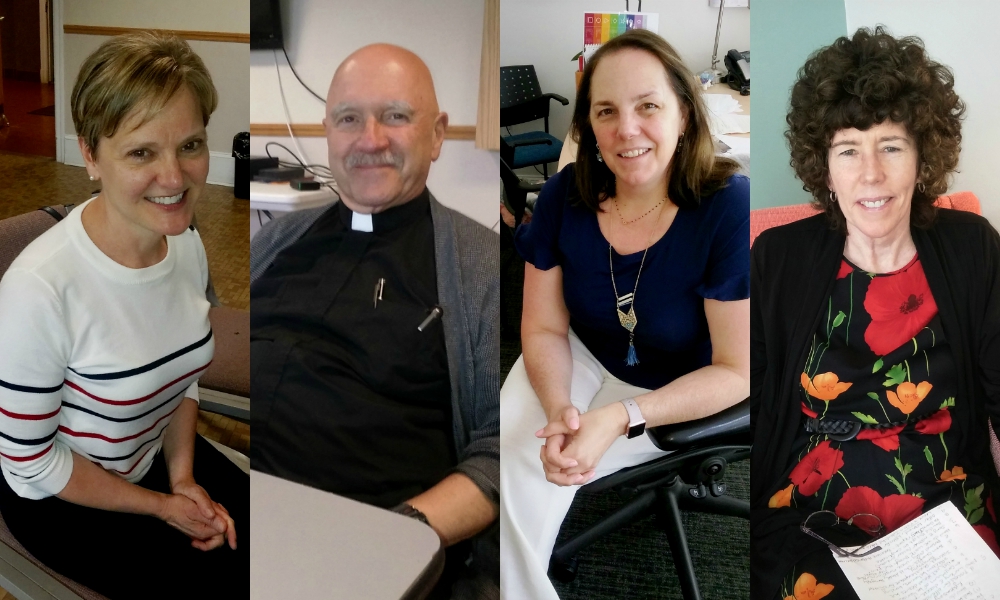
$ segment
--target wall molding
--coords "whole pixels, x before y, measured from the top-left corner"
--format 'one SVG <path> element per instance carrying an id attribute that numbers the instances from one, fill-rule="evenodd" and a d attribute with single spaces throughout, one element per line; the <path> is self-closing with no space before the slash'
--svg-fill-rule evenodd
<path id="1" fill-rule="evenodd" d="M 250 44 L 250 33 L 242 33 L 205 31 L 174 30 L 142 28 L 93 26 L 65 24 L 62 31 L 67 34 L 73 34 L 107 36 L 114 36 L 137 31 L 153 31 L 171 34 L 186 40 L 238 43 Z"/>
<path id="2" fill-rule="evenodd" d="M 207 183 L 212 184 L 233 187 L 235 178 L 235 160 L 229 153 L 211 151 L 210 156 L 210 166 Z M 78 144 L 76 135 L 66 135 L 61 138 L 57 138 L 57 142 L 61 142 L 61 148 L 57 148 L 57 152 L 61 150 L 64 158 L 63 162 L 68 165 L 84 167 L 85 163 Z"/>
<path id="3" fill-rule="evenodd" d="M 250 134 L 265 137 L 288 137 L 288 127 L 283 123 L 251 123 L 250 128 Z M 445 133 L 445 140 L 476 140 L 476 127 L 472 125 L 456 125 L 447 127 Z M 325 137 L 325 130 L 322 124 L 291 124 L 291 130 L 296 137 Z"/>

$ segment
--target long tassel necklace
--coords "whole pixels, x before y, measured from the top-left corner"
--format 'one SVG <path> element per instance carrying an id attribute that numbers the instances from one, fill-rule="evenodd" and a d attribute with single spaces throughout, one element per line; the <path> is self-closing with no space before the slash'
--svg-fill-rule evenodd
<path id="1" fill-rule="evenodd" d="M 614 293 L 616 300 L 616 311 L 621 324 L 629 333 L 629 347 L 626 360 L 626 366 L 634 366 L 639 363 L 634 344 L 635 330 L 637 319 L 634 309 L 634 303 L 639 281 L 646 256 L 651 245 L 653 236 L 657 228 L 662 211 L 661 210 L 647 240 L 647 245 L 642 257 L 633 292 L 620 296 L 618 294 L 614 275 L 612 255 L 613 247 L 609 241 L 609 264 Z M 635 222 L 650 213 L 654 209 L 663 205 L 663 200 L 658 205 L 640 217 L 627 223 Z M 622 310 L 625 306 L 629 307 L 627 313 Z M 616 200 L 614 208 L 618 211 Z M 614 228 L 612 218 L 612 234 Z M 619 219 L 622 216 L 619 211 Z"/>

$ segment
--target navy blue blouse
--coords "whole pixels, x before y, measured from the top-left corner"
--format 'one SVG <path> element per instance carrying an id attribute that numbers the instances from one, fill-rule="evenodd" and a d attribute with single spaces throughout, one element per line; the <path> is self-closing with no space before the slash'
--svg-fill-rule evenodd
<path id="1" fill-rule="evenodd" d="M 629 335 L 619 322 L 608 257 L 608 242 L 600 230 L 596 214 L 581 205 L 571 205 L 567 196 L 576 184 L 573 164 L 552 177 L 541 190 L 530 224 L 518 227 L 514 242 L 520 256 L 540 270 L 562 267 L 564 299 L 570 314 L 570 326 L 584 344 L 610 373 L 629 384 L 649 389 L 659 388 L 679 377 L 711 363 L 711 343 L 704 307 L 704 298 L 730 302 L 749 298 L 749 178 L 734 174 L 723 189 L 702 199 L 697 209 L 680 209 L 666 234 L 649 248 L 635 295 L 635 346 L 639 364 L 627 366 Z M 643 252 L 622 256 L 613 250 L 615 280 L 620 295 L 633 292 Z"/>

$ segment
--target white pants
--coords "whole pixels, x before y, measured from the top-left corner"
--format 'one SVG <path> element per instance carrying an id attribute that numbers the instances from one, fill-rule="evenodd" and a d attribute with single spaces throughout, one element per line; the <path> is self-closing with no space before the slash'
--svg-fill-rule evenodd
<path id="1" fill-rule="evenodd" d="M 547 423 L 545 413 L 528 379 L 522 356 L 514 365 L 503 386 L 500 397 L 501 441 L 500 521 L 501 553 L 500 585 L 502 598 L 509 600 L 559 600 L 547 574 L 549 560 L 561 525 L 571 505 L 579 486 L 561 487 L 546 481 L 538 453 L 544 442 L 533 434 Z M 573 363 L 571 402 L 582 413 L 649 391 L 626 384 L 606 371 L 571 331 L 569 337 Z M 623 468 L 647 462 L 665 454 L 644 435 L 629 440 L 623 436 L 615 441 L 599 462 L 594 479 L 609 475 Z"/>

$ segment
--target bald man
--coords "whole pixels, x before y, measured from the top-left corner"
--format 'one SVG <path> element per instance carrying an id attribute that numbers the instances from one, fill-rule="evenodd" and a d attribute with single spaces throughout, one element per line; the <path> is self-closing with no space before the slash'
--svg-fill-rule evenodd
<path id="1" fill-rule="evenodd" d="M 499 449 L 498 236 L 487 228 L 439 204 L 425 187 L 431 164 L 440 155 L 448 119 L 438 106 L 431 75 L 421 58 L 397 46 L 379 44 L 358 49 L 339 66 L 330 85 L 324 121 L 331 169 L 339 186 L 341 201 L 330 207 L 291 213 L 264 226 L 251 243 L 252 468 L 406 514 L 431 526 L 447 547 L 445 573 L 432 598 L 498 598 L 498 541 L 495 524 L 498 509 Z"/>

